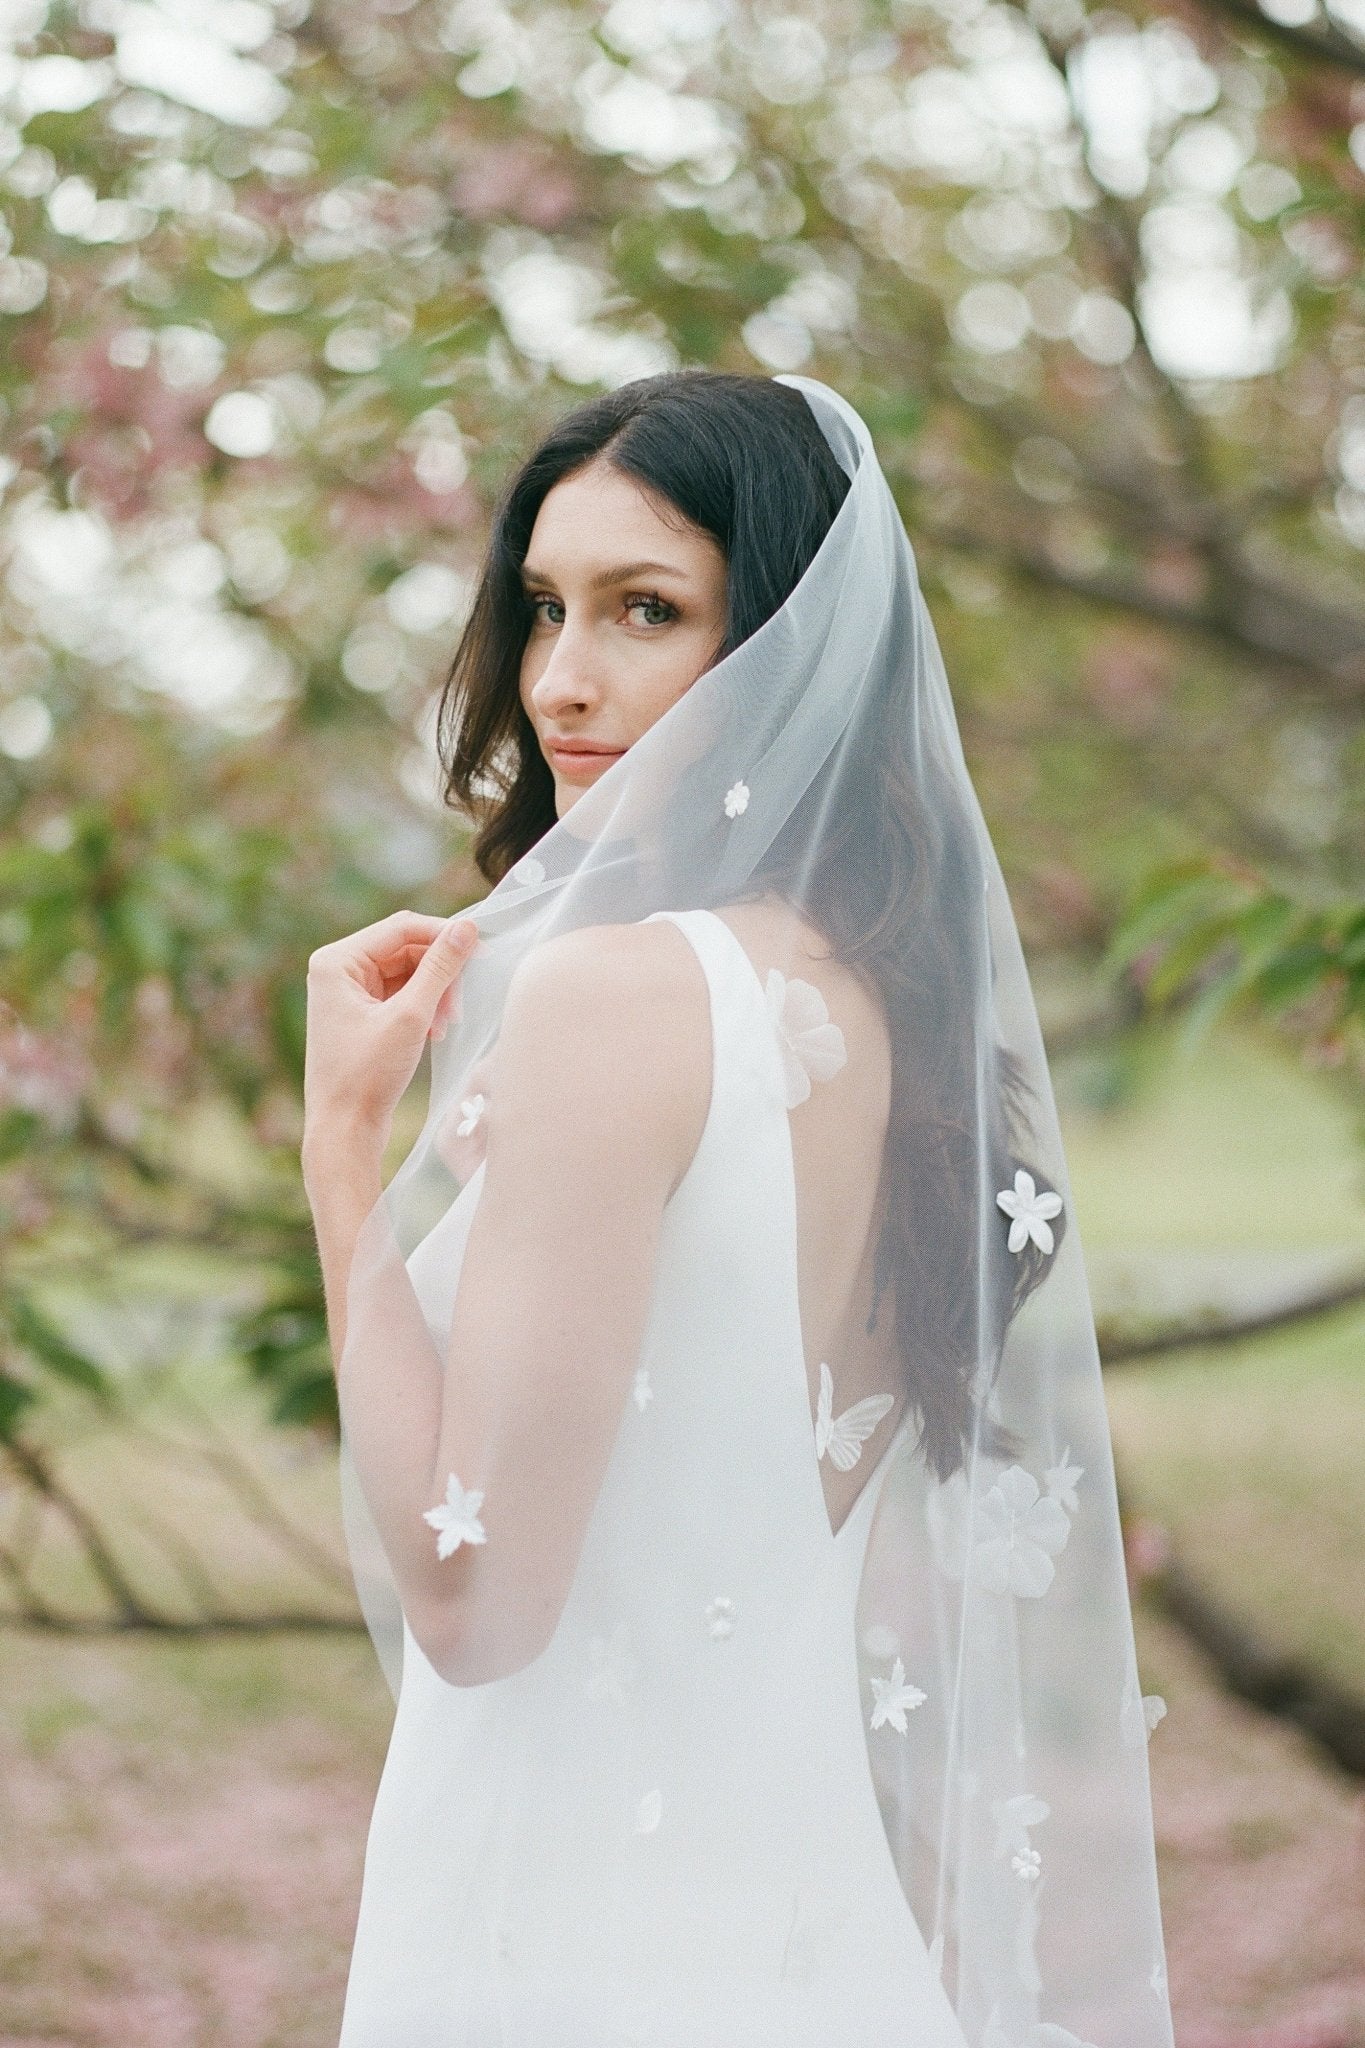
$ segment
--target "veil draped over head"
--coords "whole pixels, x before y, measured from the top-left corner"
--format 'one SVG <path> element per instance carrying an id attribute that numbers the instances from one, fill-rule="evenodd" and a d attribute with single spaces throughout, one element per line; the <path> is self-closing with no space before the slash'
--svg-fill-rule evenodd
<path id="1" fill-rule="evenodd" d="M 435 1045 L 425 1128 L 368 1222 L 353 1268 L 341 1371 L 343 1505 L 354 1571 L 368 1625 L 396 1696 L 423 1661 L 403 1616 L 367 1471 L 366 1425 L 349 1393 L 399 1327 L 417 1330 L 438 1370 L 448 1369 L 449 1320 L 411 1280 L 440 1221 L 483 1170 L 461 1170 L 461 1141 L 481 1115 L 480 1068 L 497 1039 L 510 978 L 531 950 L 565 931 L 779 897 L 799 911 L 878 995 L 892 1048 L 873 1315 L 892 1341 L 910 1425 L 881 1485 L 861 1561 L 848 1657 L 861 1703 L 866 1772 L 892 1866 L 969 2048 L 1171 2048 L 1146 1745 L 1161 1703 L 1141 1695 L 1094 1323 L 1044 1048 L 1009 896 L 965 765 L 943 661 L 903 525 L 862 419 L 821 382 L 779 378 L 803 396 L 850 485 L 810 567 L 768 621 L 697 679 L 470 911 L 481 929 L 449 1033 Z M 810 1499 L 766 1452 L 766 1416 L 742 1418 L 744 1510 L 798 1541 Z M 777 975 L 766 996 L 794 1090 L 834 1064 L 827 1013 Z M 841 1401 L 837 1362 L 812 1422 L 824 1470 L 855 1461 L 879 1404 Z M 602 1754 L 581 1752 L 600 1809 L 635 1788 L 640 1731 L 624 1718 Z M 667 1649 L 674 1696 L 717 1650 L 711 1638 Z M 659 1389 L 649 1412 L 625 1401 L 613 1465 L 667 1406 Z M 799 1735 L 803 1705 L 777 1672 L 766 1710 Z M 468 1691 L 510 1714 L 525 1672 Z M 539 1863 L 520 1873 L 503 1847 L 499 1883 L 534 1898 Z M 595 1904 L 599 1924 L 628 1909 L 626 1884 Z M 598 1701 L 628 1717 L 616 1694 L 598 1671 Z M 728 1510 L 719 1498 L 700 1505 L 711 1528 Z M 804 1781 L 788 1787 L 793 1807 L 815 1796 Z M 636 1556 L 615 1559 L 624 1585 Z"/>

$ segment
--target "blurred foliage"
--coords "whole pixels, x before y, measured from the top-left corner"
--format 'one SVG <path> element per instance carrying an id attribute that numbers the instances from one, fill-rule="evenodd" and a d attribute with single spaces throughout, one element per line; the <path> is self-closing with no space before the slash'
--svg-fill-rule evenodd
<path id="1" fill-rule="evenodd" d="M 1365 16 L 1345 0 L 1295 27 L 1235 0 L 1083 7 L 1080 0 L 531 0 L 11 0 L 0 86 L 0 1106 L 0 1195 L 9 1319 L 0 1361 L 0 1438 L 32 1440 L 50 1382 L 81 1383 L 80 1350 L 51 1305 L 54 1281 L 149 1241 L 221 1250 L 257 1279 L 237 1318 L 237 1346 L 280 1421 L 335 1426 L 316 1278 L 296 1167 L 304 966 L 312 946 L 406 902 L 451 909 L 477 892 L 459 825 L 436 801 L 430 720 L 496 493 L 516 452 L 581 393 L 674 363 L 809 371 L 835 382 L 868 417 L 904 513 L 952 676 L 966 748 L 1030 951 L 1205 1009 L 1241 988 L 1347 1052 L 1359 1017 L 1365 670 L 1365 296 L 1359 256 L 1365 153 Z M 227 1111 L 246 1143 L 217 1157 L 186 1135 L 205 1102 Z M 83 1398 L 108 1398 L 98 1359 L 87 1358 Z"/>

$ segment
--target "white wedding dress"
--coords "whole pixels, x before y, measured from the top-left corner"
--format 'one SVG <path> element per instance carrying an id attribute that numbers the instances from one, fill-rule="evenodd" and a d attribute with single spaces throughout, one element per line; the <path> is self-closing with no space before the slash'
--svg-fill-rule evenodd
<path id="1" fill-rule="evenodd" d="M 441 1680 L 405 1628 L 401 1693 L 371 1825 L 339 2048 L 964 2048 L 964 2038 L 896 1875 L 872 1780 L 854 1611 L 877 1490 L 907 1434 L 905 1421 L 880 1453 L 846 1521 L 832 1531 L 817 1458 L 796 1294 L 795 1184 L 780 1050 L 760 979 L 736 933 L 713 911 L 664 912 L 691 941 L 709 982 L 714 1066 L 711 1103 L 696 1155 L 666 1207 L 647 1334 L 568 1601 L 548 1650 L 512 1677 L 461 1689 Z M 408 1262 L 431 1327 L 446 1328 L 482 1169 Z"/>

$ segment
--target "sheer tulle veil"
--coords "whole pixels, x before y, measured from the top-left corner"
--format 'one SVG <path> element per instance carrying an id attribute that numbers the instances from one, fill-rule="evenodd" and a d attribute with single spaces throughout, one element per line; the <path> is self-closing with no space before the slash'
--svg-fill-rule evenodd
<path id="1" fill-rule="evenodd" d="M 949 684 L 910 544 L 863 419 L 824 383 L 791 376 L 850 482 L 834 521 L 799 584 L 763 626 L 706 672 L 472 908 L 483 939 L 463 976 L 453 1026 L 434 1048 L 425 1126 L 367 1225 L 349 1287 L 347 1352 L 375 1338 L 367 1304 L 403 1281 L 404 1264 L 461 1191 L 450 1135 L 471 1113 L 471 1073 L 496 1040 L 509 978 L 530 949 L 571 928 L 635 922 L 658 910 L 715 909 L 775 890 L 802 909 L 878 987 L 895 1055 L 886 1156 L 887 1215 L 877 1254 L 878 1312 L 893 1318 L 915 1423 L 878 1496 L 857 1598 L 856 1656 L 869 1763 L 890 1857 L 970 2048 L 1171 2048 L 1146 1749 L 1157 1705 L 1141 1693 L 1093 1315 L 1045 1051 L 1010 901 L 963 757 Z M 402 1612 L 363 1481 L 366 1460 L 347 1411 L 347 1354 L 341 1366 L 343 1506 L 356 1583 L 380 1659 L 397 1695 L 406 1647 Z M 762 1417 L 754 1417 L 753 1489 L 785 1485 L 762 1461 Z M 425 1324 L 434 1357 L 444 1358 L 448 1330 Z"/>

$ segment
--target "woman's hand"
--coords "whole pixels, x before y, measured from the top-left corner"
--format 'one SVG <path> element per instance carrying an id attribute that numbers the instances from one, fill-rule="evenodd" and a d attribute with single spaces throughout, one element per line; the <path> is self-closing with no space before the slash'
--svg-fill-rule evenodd
<path id="1" fill-rule="evenodd" d="M 304 1090 L 305 1110 L 304 1152 L 313 1154 L 332 1145 L 368 1142 L 377 1155 L 383 1152 L 397 1102 L 412 1079 L 429 1036 L 443 1036 L 457 992 L 458 979 L 478 937 L 477 924 L 466 916 L 448 920 L 402 911 L 317 950 L 309 960 Z"/>

